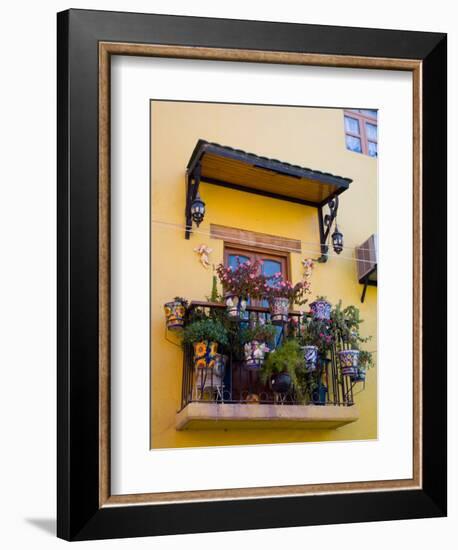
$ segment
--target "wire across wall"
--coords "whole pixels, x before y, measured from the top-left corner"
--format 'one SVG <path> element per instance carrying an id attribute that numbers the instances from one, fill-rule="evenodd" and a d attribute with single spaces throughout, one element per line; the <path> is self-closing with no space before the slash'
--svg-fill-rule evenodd
<path id="1" fill-rule="evenodd" d="M 303 244 L 307 248 L 302 248 L 303 253 L 308 253 L 312 255 L 321 255 L 321 247 L 328 243 L 314 243 L 309 241 L 299 240 L 301 248 Z M 154 225 L 176 231 L 183 232 L 187 229 L 184 224 L 177 224 L 161 220 L 156 220 L 154 219 L 150 221 Z M 346 261 L 367 263 L 369 261 L 365 259 L 359 259 L 353 256 L 349 256 L 328 252 L 327 255 L 329 258 Z M 243 238 L 231 237 L 231 243 L 249 246 L 256 246 L 258 243 L 252 240 Z M 208 238 L 216 238 L 208 230 L 197 228 L 193 228 L 191 233 Z M 290 248 L 286 246 L 282 246 L 282 250 L 286 252 L 293 252 L 297 253 L 297 248 Z M 344 249 L 349 250 L 354 250 L 354 247 L 347 246 L 343 246 Z M 359 250 L 364 251 L 372 250 L 368 248 L 358 247 Z"/>

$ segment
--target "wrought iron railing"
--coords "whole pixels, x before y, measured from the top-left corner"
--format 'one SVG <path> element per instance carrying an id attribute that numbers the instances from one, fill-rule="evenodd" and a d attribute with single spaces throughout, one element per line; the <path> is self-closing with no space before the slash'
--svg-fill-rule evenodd
<path id="1" fill-rule="evenodd" d="M 333 406 L 352 406 L 354 402 L 354 382 L 350 376 L 342 375 L 338 362 L 338 351 L 348 347 L 343 341 L 337 347 L 333 346 L 325 357 L 321 356 L 318 361 L 316 370 L 308 375 L 314 378 L 313 390 L 306 395 L 300 394 L 294 386 L 284 393 L 273 392 L 268 383 L 263 383 L 259 375 L 259 371 L 246 368 L 243 360 L 236 358 L 237 354 L 230 350 L 224 355 L 219 355 L 216 364 L 213 368 L 194 368 L 194 348 L 188 344 L 184 346 L 181 404 L 182 409 L 191 402 L 201 402 L 249 404 L 256 403 L 267 404 Z M 290 322 L 278 326 L 275 348 L 288 336 L 288 331 L 300 330 L 303 313 L 295 311 L 290 313 Z M 252 322 L 261 322 L 270 320 L 269 308 L 250 305 L 246 307 L 245 317 L 237 321 L 248 326 Z M 191 302 L 187 312 L 188 318 L 197 312 L 207 315 L 225 311 L 225 304 L 214 302 Z"/>

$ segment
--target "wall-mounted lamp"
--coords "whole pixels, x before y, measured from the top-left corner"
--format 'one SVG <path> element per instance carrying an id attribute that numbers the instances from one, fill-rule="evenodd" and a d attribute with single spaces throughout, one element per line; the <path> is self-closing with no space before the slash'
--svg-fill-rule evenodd
<path id="1" fill-rule="evenodd" d="M 331 236 L 333 249 L 336 254 L 340 254 L 343 250 L 343 234 L 339 229 L 337 225 L 337 214 L 339 203 L 338 197 L 336 196 L 325 205 L 329 208 L 329 213 L 324 214 L 322 206 L 318 209 L 320 240 L 321 255 L 317 260 L 318 262 L 323 263 L 327 262 L 329 248 L 327 244 L 331 229 L 335 221 L 335 226 L 334 231 Z"/>
<path id="2" fill-rule="evenodd" d="M 205 215 L 205 203 L 200 197 L 199 192 L 196 197 L 193 201 L 191 205 L 191 214 L 192 220 L 198 227 L 203 220 Z"/>
<path id="3" fill-rule="evenodd" d="M 343 235 L 339 230 L 338 226 L 336 221 L 335 228 L 335 229 L 331 237 L 332 237 L 332 242 L 335 253 L 339 254 L 342 252 L 343 248 Z"/>

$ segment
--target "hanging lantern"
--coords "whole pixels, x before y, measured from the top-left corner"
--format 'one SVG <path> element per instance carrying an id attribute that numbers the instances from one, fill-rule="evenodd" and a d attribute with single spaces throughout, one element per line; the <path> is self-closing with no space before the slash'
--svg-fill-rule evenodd
<path id="1" fill-rule="evenodd" d="M 191 205 L 191 216 L 193 221 L 194 221 L 198 227 L 203 220 L 205 213 L 205 204 L 201 199 L 198 193 Z"/>
<path id="2" fill-rule="evenodd" d="M 340 232 L 336 223 L 335 229 L 332 235 L 333 250 L 338 254 L 342 253 L 343 247 L 343 234 Z"/>

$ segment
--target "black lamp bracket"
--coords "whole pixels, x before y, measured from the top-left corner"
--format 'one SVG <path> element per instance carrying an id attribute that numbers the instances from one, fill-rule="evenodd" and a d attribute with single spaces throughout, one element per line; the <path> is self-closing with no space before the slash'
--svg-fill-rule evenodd
<path id="1" fill-rule="evenodd" d="M 192 230 L 192 225 L 191 206 L 193 202 L 197 196 L 199 188 L 201 177 L 201 166 L 198 162 L 193 169 L 191 173 L 186 172 L 186 200 L 185 217 L 186 221 L 185 234 L 185 238 L 189 240 Z"/>
<path id="2" fill-rule="evenodd" d="M 339 203 L 338 196 L 335 196 L 324 205 L 318 207 L 319 230 L 320 238 L 320 246 L 321 256 L 317 260 L 318 262 L 323 263 L 327 262 L 328 256 L 329 246 L 326 244 L 335 218 L 336 220 Z M 323 208 L 328 206 L 329 212 L 323 214 Z"/>

